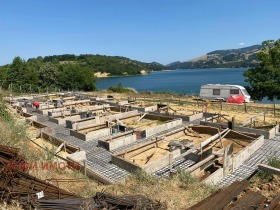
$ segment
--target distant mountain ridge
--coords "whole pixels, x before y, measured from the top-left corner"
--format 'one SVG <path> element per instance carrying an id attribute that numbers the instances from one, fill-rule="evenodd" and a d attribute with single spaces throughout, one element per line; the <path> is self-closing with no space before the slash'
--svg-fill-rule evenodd
<path id="1" fill-rule="evenodd" d="M 207 54 L 191 60 L 183 62 L 178 61 L 171 63 L 166 66 L 170 68 L 171 69 L 183 69 L 206 68 L 230 68 L 249 67 L 253 67 L 257 65 L 259 61 L 258 60 L 256 54 L 264 47 L 261 45 L 253 45 L 251 46 L 237 49 L 217 50 L 207 53 Z"/>

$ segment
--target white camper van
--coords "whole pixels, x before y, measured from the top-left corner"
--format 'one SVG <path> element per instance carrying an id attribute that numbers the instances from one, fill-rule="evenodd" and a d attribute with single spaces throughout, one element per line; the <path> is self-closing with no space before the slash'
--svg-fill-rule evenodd
<path id="1" fill-rule="evenodd" d="M 250 96 L 246 90 L 243 86 L 236 85 L 232 85 L 226 84 L 225 85 L 221 84 L 209 84 L 201 86 L 200 93 L 200 98 L 206 100 L 219 100 L 226 101 L 230 95 L 242 95 L 245 97 L 244 101 L 246 102 L 250 102 Z"/>

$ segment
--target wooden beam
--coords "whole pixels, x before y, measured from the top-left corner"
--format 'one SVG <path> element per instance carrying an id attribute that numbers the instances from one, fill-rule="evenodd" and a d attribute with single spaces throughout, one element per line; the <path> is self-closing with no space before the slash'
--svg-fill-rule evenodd
<path id="1" fill-rule="evenodd" d="M 210 143 L 220 137 L 218 136 L 221 135 L 227 132 L 228 131 L 230 130 L 228 128 L 224 130 L 220 133 L 218 133 L 202 142 L 201 143 L 201 147 L 203 147 Z"/>
<path id="2" fill-rule="evenodd" d="M 253 137 L 252 137 L 237 131 L 233 130 L 230 131 L 233 132 L 244 137 L 254 140 L 257 138 Z"/>
<path id="3" fill-rule="evenodd" d="M 191 172 L 195 170 L 201 166 L 215 158 L 215 155 L 210 155 L 210 156 L 201 161 L 190 167 L 185 171 Z"/>
<path id="4" fill-rule="evenodd" d="M 137 121 L 138 122 L 143 119 L 146 115 L 148 113 L 144 113 Z"/>
<path id="5" fill-rule="evenodd" d="M 277 175 L 280 175 L 280 169 L 274 167 L 264 164 L 260 164 L 259 166 L 258 164 L 258 169 L 266 172 L 269 173 Z"/>

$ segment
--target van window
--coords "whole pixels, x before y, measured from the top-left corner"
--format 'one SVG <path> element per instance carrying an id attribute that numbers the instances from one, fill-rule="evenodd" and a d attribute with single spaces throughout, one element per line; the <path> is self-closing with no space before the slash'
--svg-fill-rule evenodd
<path id="1" fill-rule="evenodd" d="M 213 89 L 213 95 L 220 95 L 220 89 Z"/>
<path id="2" fill-rule="evenodd" d="M 231 89 L 230 92 L 230 94 L 239 94 L 239 90 L 237 89 Z"/>

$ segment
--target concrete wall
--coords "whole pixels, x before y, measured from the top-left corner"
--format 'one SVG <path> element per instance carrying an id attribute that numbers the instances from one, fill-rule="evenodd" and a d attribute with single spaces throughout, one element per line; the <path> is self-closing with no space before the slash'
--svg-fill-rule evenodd
<path id="1" fill-rule="evenodd" d="M 65 106 L 74 105 L 86 103 L 89 103 L 92 102 L 88 99 L 84 100 L 74 101 L 67 102 L 64 102 L 63 105 Z"/>
<path id="2" fill-rule="evenodd" d="M 70 110 L 64 107 L 63 107 L 61 108 L 50 109 L 50 111 L 48 112 L 54 113 L 63 111 L 68 110 Z M 51 115 L 50 114 L 50 116 L 51 116 Z"/>
<path id="3" fill-rule="evenodd" d="M 136 135 L 135 135 L 132 133 L 130 131 L 128 135 L 123 135 L 122 133 L 122 136 L 116 138 L 115 139 L 113 135 L 111 140 L 98 140 L 98 146 L 102 147 L 110 151 L 111 151 L 123 146 L 136 142 Z"/>
<path id="4" fill-rule="evenodd" d="M 127 105 L 130 103 L 126 100 L 127 101 L 122 101 L 115 103 L 120 106 Z"/>
<path id="5" fill-rule="evenodd" d="M 259 138 L 251 143 L 247 146 L 241 151 L 238 153 L 234 155 L 233 154 L 232 160 L 232 164 L 231 167 L 233 172 L 236 169 L 246 160 L 257 150 L 264 144 L 264 138 L 265 137 L 261 136 Z"/>
<path id="6" fill-rule="evenodd" d="M 36 112 L 42 115 L 47 115 L 49 111 L 53 110 L 54 109 L 55 109 L 53 105 L 43 105 L 38 109 L 36 109 Z M 43 108 L 44 107 L 46 108 Z"/>
<path id="7" fill-rule="evenodd" d="M 66 119 L 66 127 L 72 129 L 82 129 L 87 127 L 91 125 L 93 125 L 100 124 L 99 117 L 100 116 L 95 116 L 93 117 L 92 117 L 81 119 L 81 117 L 78 118 Z M 79 114 L 78 116 L 80 116 Z"/>
<path id="8" fill-rule="evenodd" d="M 138 110 L 140 112 L 153 112 L 157 111 L 157 105 L 153 105 L 155 106 L 143 107 L 135 107 L 131 106 L 131 109 L 136 110 Z"/>
<path id="9" fill-rule="evenodd" d="M 102 105 L 97 105 L 86 107 L 88 108 L 74 109 L 78 112 L 82 112 L 93 111 L 102 110 L 103 108 L 107 108 L 111 106 L 108 104 L 104 104 Z"/>
<path id="10" fill-rule="evenodd" d="M 79 114 L 75 114 L 75 115 L 68 117 L 64 118 L 60 118 L 50 117 L 49 115 L 49 121 L 57 124 L 66 126 L 66 120 L 76 120 L 81 119 L 80 115 Z"/>
<path id="11" fill-rule="evenodd" d="M 168 154 L 163 157 L 159 159 L 153 161 L 146 164 L 142 167 L 144 171 L 148 173 L 152 173 L 168 165 L 169 163 L 169 154 Z M 171 152 L 172 156 L 173 154 L 172 161 L 181 155 L 181 153 L 180 149 L 178 149 Z"/>
<path id="12" fill-rule="evenodd" d="M 214 185 L 218 183 L 223 177 L 223 168 L 219 168 L 219 169 L 215 171 L 215 172 L 210 175 L 205 179 L 202 181 L 205 183 Z"/>
<path id="13" fill-rule="evenodd" d="M 149 114 L 151 114 L 161 116 L 165 116 L 175 118 L 180 118 L 184 121 L 188 121 L 186 122 L 193 121 L 199 119 L 203 117 L 203 113 L 200 113 L 192 115 L 185 115 L 171 114 L 163 113 L 149 112 Z"/>
<path id="14" fill-rule="evenodd" d="M 75 111 L 73 110 L 65 110 L 67 109 L 59 111 L 54 112 L 50 112 L 49 110 L 48 115 L 49 116 L 54 117 L 65 116 L 69 116 L 75 113 Z"/>
<path id="15" fill-rule="evenodd" d="M 136 116 L 140 113 L 136 110 L 133 111 L 125 112 L 124 112 L 108 116 L 103 116 L 105 117 L 100 118 L 100 123 L 105 123 L 107 121 L 112 121 L 118 119 L 122 119 L 131 117 Z"/>
<path id="16" fill-rule="evenodd" d="M 279 131 L 279 125 L 276 125 L 275 127 L 269 130 L 264 130 L 252 128 L 236 126 L 235 125 L 233 130 L 234 130 L 247 133 L 253 133 L 258 135 L 262 135 L 267 139 L 273 138 Z M 227 128 L 228 126 L 229 125 L 220 123 L 212 122 L 208 122 L 204 120 L 201 120 L 200 123 L 200 125 L 202 125 L 214 127 L 220 127 Z"/>
<path id="17" fill-rule="evenodd" d="M 49 121 L 60 125 L 65 125 L 65 119 L 56 118 L 50 117 L 49 116 Z"/>
<path id="18" fill-rule="evenodd" d="M 121 157 L 115 156 L 117 155 L 112 155 L 111 158 L 111 162 L 119 167 L 132 173 L 142 169 L 141 167 L 133 163 L 129 162 L 125 160 Z"/>
<path id="19" fill-rule="evenodd" d="M 175 120 L 174 120 L 170 122 L 164 123 L 166 124 L 156 126 L 151 128 L 149 128 L 143 131 L 143 137 L 145 138 L 153 135 L 158 133 L 172 128 L 178 126 L 182 124 L 182 119 L 177 119 Z"/>
<path id="20" fill-rule="evenodd" d="M 71 130 L 70 131 L 70 135 L 85 141 L 95 139 L 99 137 L 104 137 L 102 136 L 110 135 L 111 133 L 111 128 L 105 128 L 103 129 L 97 130 L 90 132 L 86 134 L 80 133 L 79 131 Z"/>
<path id="21" fill-rule="evenodd" d="M 49 109 L 54 109 L 55 108 L 54 105 L 50 104 L 51 105 L 47 104 L 40 104 L 39 108 L 41 108 L 38 110 Z"/>

